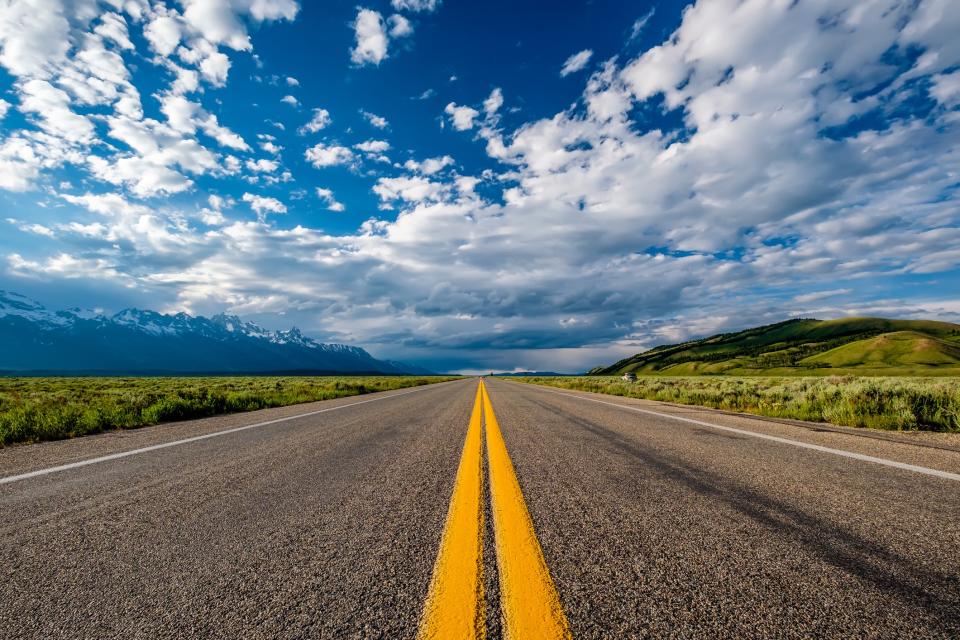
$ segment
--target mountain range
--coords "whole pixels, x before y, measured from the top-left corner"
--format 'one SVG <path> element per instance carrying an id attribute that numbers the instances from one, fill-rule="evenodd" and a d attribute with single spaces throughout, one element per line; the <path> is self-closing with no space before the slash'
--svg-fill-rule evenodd
<path id="1" fill-rule="evenodd" d="M 662 345 L 607 366 L 602 366 L 589 371 L 587 375 L 618 375 L 630 372 L 640 375 L 820 375 L 839 374 L 870 375 L 960 375 L 960 325 L 947 322 L 860 317 L 829 320 L 797 319 L 670 345 Z"/>
<path id="2" fill-rule="evenodd" d="M 17 293 L 0 291 L 0 373 L 137 375 L 188 374 L 430 374 L 428 370 L 398 362 L 379 360 L 360 347 L 316 342 L 295 328 L 285 331 L 271 331 L 232 315 L 220 314 L 209 318 L 181 313 L 170 315 L 147 310 L 127 309 L 111 315 L 76 308 L 52 312 L 36 301 Z"/>

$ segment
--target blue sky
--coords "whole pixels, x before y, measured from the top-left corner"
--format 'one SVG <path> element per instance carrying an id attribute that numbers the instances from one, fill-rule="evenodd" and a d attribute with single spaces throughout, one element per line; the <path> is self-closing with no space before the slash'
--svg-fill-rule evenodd
<path id="1" fill-rule="evenodd" d="M 376 355 L 448 370 L 585 369 L 660 343 L 799 316 L 879 315 L 960 320 L 960 178 L 960 7 L 948 0 L 619 2 L 475 3 L 422 0 L 304 3 L 287 0 L 184 0 L 180 2 L 19 0 L 0 7 L 0 287 L 35 297 L 49 306 L 238 313 L 273 329 L 296 325 L 319 339 L 363 345 Z"/>

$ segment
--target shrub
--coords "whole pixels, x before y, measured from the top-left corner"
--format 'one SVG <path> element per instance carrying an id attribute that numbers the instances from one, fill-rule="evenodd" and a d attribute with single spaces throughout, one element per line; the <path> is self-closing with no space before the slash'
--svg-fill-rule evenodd
<path id="1" fill-rule="evenodd" d="M 885 377 L 860 378 L 852 376 L 808 377 L 660 377 L 640 378 L 634 383 L 624 383 L 620 378 L 591 376 L 587 377 L 541 377 L 517 378 L 522 382 L 623 396 L 701 406 L 774 417 L 827 422 L 846 426 L 901 430 L 915 429 L 960 432 L 960 378 Z"/>
<path id="2" fill-rule="evenodd" d="M 170 378 L 0 378 L 0 446 L 16 443 L 59 439 L 90 434 L 113 429 L 127 429 L 164 422 L 287 405 L 408 387 L 454 379 L 450 377 L 381 376 L 377 377 L 249 377 Z"/>

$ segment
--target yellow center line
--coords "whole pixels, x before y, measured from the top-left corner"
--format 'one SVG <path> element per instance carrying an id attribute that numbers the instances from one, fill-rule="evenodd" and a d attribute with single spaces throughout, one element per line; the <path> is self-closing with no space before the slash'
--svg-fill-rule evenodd
<path id="1" fill-rule="evenodd" d="M 515 640 L 552 639 L 568 639 L 572 637 L 557 591 L 551 577 L 526 506 L 516 474 L 508 453 L 485 386 L 481 380 L 480 387 L 484 408 L 492 512 L 501 598 L 501 606 L 506 638 Z"/>
<path id="2" fill-rule="evenodd" d="M 440 640 L 481 639 L 485 637 L 482 542 L 484 529 L 482 504 L 483 482 L 482 451 L 482 382 L 478 389 L 450 503 L 444 530 L 417 636 L 421 640 L 433 639 Z"/>

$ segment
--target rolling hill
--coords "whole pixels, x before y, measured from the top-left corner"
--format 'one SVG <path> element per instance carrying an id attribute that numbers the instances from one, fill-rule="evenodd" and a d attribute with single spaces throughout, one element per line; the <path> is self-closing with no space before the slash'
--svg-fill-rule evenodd
<path id="1" fill-rule="evenodd" d="M 830 320 L 797 319 L 672 345 L 663 345 L 620 361 L 610 366 L 602 366 L 589 371 L 587 375 L 617 375 L 630 372 L 640 375 L 820 375 L 843 374 L 868 375 L 960 375 L 960 324 L 922 320 L 897 320 L 865 317 Z"/>

